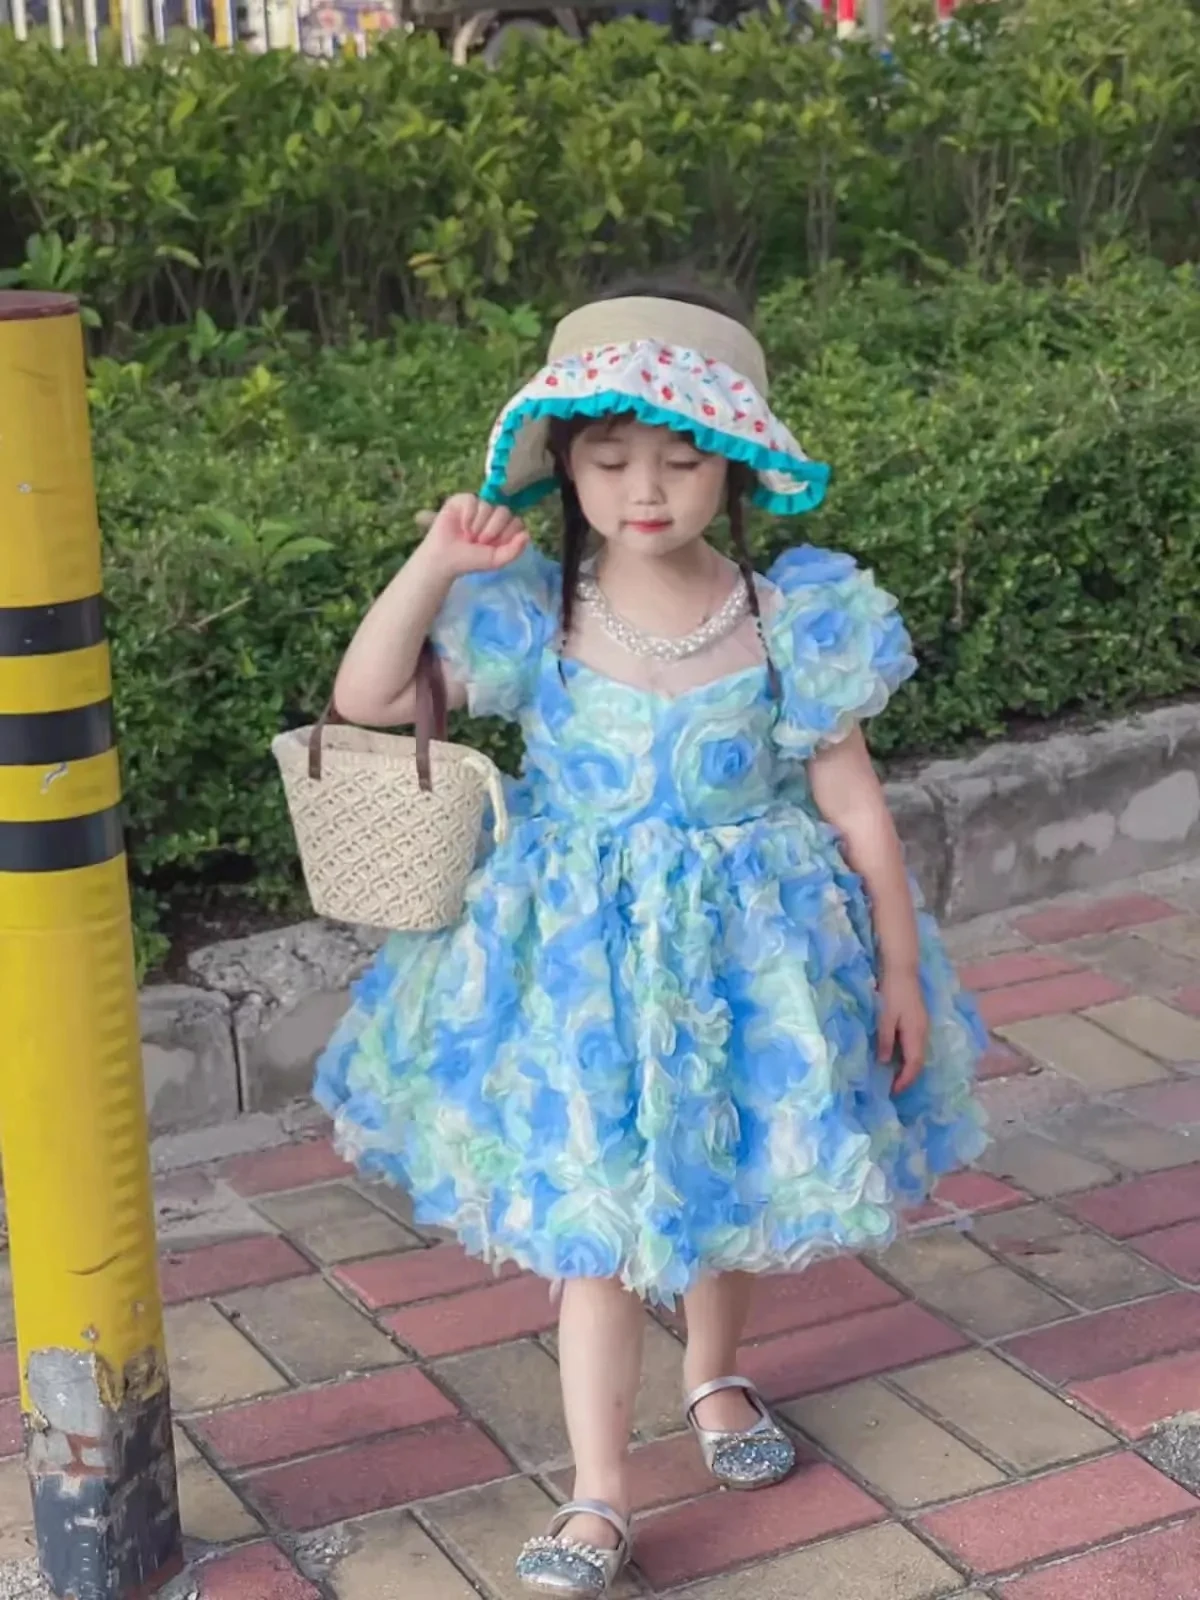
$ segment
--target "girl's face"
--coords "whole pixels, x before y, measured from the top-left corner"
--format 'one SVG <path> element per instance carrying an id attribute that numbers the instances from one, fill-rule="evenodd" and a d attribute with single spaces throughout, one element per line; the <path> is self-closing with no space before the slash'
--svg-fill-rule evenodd
<path id="1" fill-rule="evenodd" d="M 644 554 L 660 556 L 679 550 L 702 536 L 720 512 L 725 492 L 728 465 L 724 457 L 704 454 L 682 434 L 633 421 L 601 420 L 583 429 L 574 439 L 569 450 L 569 468 L 583 511 L 593 529 L 607 542 Z"/>

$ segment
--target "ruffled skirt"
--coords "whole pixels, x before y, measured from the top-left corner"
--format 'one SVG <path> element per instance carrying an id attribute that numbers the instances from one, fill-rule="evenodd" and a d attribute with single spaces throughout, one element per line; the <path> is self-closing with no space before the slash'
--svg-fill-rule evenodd
<path id="1" fill-rule="evenodd" d="M 825 1255 L 885 1246 L 895 1233 L 899 1211 L 925 1199 L 940 1176 L 975 1159 L 986 1143 L 971 1084 L 987 1040 L 972 1001 L 960 991 L 933 921 L 921 915 L 921 976 L 932 1025 L 926 1069 L 913 1087 L 893 1097 L 891 1072 L 876 1060 L 877 999 L 872 928 L 862 885 L 841 860 L 833 834 L 800 807 L 780 806 L 754 822 L 691 830 L 653 819 L 616 830 L 539 816 L 522 819 L 474 875 L 461 921 L 442 934 L 393 936 L 355 990 L 352 1005 L 317 1067 L 316 1099 L 334 1118 L 338 1147 L 366 1173 L 391 1179 L 412 1193 L 417 1222 L 452 1229 L 469 1252 L 498 1264 L 509 1260 L 551 1281 L 578 1276 L 617 1277 L 643 1297 L 668 1304 L 709 1272 L 796 1270 Z"/>

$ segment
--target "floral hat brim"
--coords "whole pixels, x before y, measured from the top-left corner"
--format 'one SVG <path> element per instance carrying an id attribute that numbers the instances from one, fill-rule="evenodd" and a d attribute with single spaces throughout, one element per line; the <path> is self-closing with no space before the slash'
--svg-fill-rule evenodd
<path id="1" fill-rule="evenodd" d="M 518 510 L 526 509 L 558 486 L 548 439 L 553 418 L 630 416 L 689 436 L 700 450 L 746 465 L 758 478 L 752 501 L 775 514 L 788 515 L 811 511 L 823 501 L 830 477 L 829 466 L 810 460 L 767 403 L 765 361 L 754 337 L 731 319 L 681 302 L 633 299 L 598 303 L 566 319 L 556 332 L 548 364 L 508 403 L 495 424 L 489 444 L 482 498 Z M 611 337 L 588 343 L 581 336 L 604 331 Z M 649 336 L 650 326 L 659 328 L 665 337 Z"/>

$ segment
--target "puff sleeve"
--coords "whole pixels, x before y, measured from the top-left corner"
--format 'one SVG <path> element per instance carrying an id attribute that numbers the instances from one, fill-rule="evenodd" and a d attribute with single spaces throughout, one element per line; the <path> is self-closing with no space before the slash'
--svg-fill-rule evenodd
<path id="1" fill-rule="evenodd" d="M 917 670 L 911 644 L 894 599 L 847 555 L 803 547 L 785 553 L 766 575 L 780 596 L 767 628 L 771 652 L 781 680 L 782 698 L 774 739 L 781 756 L 806 761 L 824 747 L 846 738 L 857 724 L 879 714 L 897 688 Z"/>
<path id="2" fill-rule="evenodd" d="M 534 696 L 543 652 L 555 628 L 559 604 L 557 566 L 531 546 L 509 566 L 498 571 L 464 576 L 455 582 L 431 630 L 431 640 L 448 673 L 465 689 L 470 713 L 516 721 Z"/>

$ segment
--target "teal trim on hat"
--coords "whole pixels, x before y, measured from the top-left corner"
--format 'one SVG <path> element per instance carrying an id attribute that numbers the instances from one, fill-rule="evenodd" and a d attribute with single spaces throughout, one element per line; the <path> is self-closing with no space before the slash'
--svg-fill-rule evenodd
<path id="1" fill-rule="evenodd" d="M 816 509 L 824 499 L 832 472 L 828 465 L 787 454 L 704 425 L 691 417 L 614 389 L 585 397 L 552 397 L 526 400 L 510 410 L 489 453 L 489 467 L 480 497 L 518 512 L 526 509 L 556 489 L 556 480 L 552 475 L 511 494 L 505 490 L 509 462 L 518 433 L 528 423 L 546 418 L 593 417 L 631 414 L 647 426 L 664 427 L 692 438 L 699 450 L 745 465 L 761 476 L 751 498 L 753 503 L 777 515 L 796 515 Z M 803 487 L 793 492 L 772 491 L 760 479 L 764 471 L 780 471 L 803 481 Z"/>

